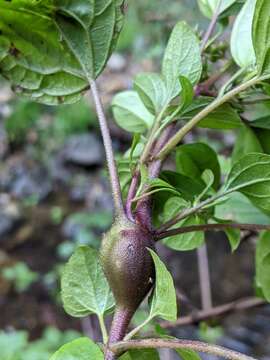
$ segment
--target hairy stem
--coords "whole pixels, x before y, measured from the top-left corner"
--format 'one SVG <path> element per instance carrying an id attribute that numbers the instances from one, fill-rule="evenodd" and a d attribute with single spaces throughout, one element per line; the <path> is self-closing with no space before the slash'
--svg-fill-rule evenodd
<path id="1" fill-rule="evenodd" d="M 270 230 L 270 225 L 251 224 L 247 224 L 229 223 L 227 224 L 209 224 L 195 225 L 177 228 L 165 231 L 156 231 L 155 234 L 155 240 L 159 240 L 180 234 L 188 233 L 192 232 L 201 231 L 222 231 L 230 228 L 242 230 L 255 231 Z"/>
<path id="2" fill-rule="evenodd" d="M 129 311 L 128 309 L 116 308 L 113 320 L 111 327 L 109 340 L 105 353 L 105 360 L 115 360 L 117 355 L 110 350 L 114 343 L 121 341 L 125 337 L 127 329 L 134 312 Z"/>
<path id="3" fill-rule="evenodd" d="M 96 83 L 92 78 L 89 81 L 94 101 L 99 122 L 105 150 L 110 179 L 115 209 L 116 215 L 121 217 L 124 213 L 121 191 L 120 183 L 115 161 L 111 138 L 109 128 L 99 93 Z"/>
<path id="4" fill-rule="evenodd" d="M 218 306 L 210 308 L 212 309 L 206 310 L 194 311 L 189 315 L 181 317 L 174 322 L 170 322 L 166 321 L 159 323 L 162 328 L 168 329 L 186 325 L 198 323 L 202 321 L 221 316 L 234 312 L 248 309 L 266 304 L 266 301 L 262 299 L 252 297 L 248 298 L 242 299 L 225 304 Z"/>
<path id="5" fill-rule="evenodd" d="M 201 51 L 202 53 L 205 49 L 209 39 L 211 36 L 215 28 L 218 18 L 221 5 L 222 1 L 223 0 L 219 0 L 219 1 L 216 8 L 210 23 L 208 28 L 202 40 L 201 47 Z"/>
<path id="6" fill-rule="evenodd" d="M 180 349 L 187 349 L 195 351 L 218 356 L 231 360 L 256 360 L 252 357 L 250 357 L 235 351 L 227 349 L 223 347 L 198 341 L 184 340 L 174 340 L 156 339 L 133 340 L 120 342 L 111 346 L 111 350 L 117 354 L 120 354 L 125 351 L 132 349 L 142 349 L 157 348 Z"/>
<path id="7" fill-rule="evenodd" d="M 248 81 L 238 86 L 227 93 L 222 97 L 216 99 L 202 110 L 202 111 L 197 114 L 179 130 L 163 148 L 159 153 L 157 157 L 161 159 L 165 158 L 178 144 L 182 140 L 186 134 L 192 130 L 196 125 L 210 113 L 243 91 L 244 91 L 250 87 L 253 86 L 266 79 L 270 77 L 268 75 L 264 77 L 255 77 Z"/>

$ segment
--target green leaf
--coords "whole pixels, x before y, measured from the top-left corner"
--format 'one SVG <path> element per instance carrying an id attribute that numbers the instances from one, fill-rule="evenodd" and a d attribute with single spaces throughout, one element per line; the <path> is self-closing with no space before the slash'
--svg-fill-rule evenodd
<path id="1" fill-rule="evenodd" d="M 93 341 L 88 338 L 79 338 L 61 347 L 49 360 L 87 360 L 91 359 L 100 360 L 104 360 L 104 356 L 102 352 L 98 346 Z"/>
<path id="2" fill-rule="evenodd" d="M 166 320 L 171 321 L 175 321 L 177 318 L 177 308 L 176 295 L 172 276 L 167 269 L 165 265 L 156 254 L 155 252 L 149 249 L 153 259 L 155 265 L 156 277 L 155 287 L 154 292 L 152 297 L 150 313 L 149 318 L 153 318 L 157 316 Z"/>
<path id="3" fill-rule="evenodd" d="M 151 128 L 154 120 L 154 116 L 146 109 L 138 94 L 134 91 L 125 91 L 120 93 L 115 96 L 112 102 L 113 113 L 117 124 L 126 131 L 134 133 L 143 133 Z"/>
<path id="4" fill-rule="evenodd" d="M 240 159 L 244 155 L 253 152 L 263 153 L 263 149 L 255 133 L 250 127 L 243 124 L 242 128 L 239 130 L 233 151 L 232 158 L 232 162 L 234 163 Z"/>
<path id="5" fill-rule="evenodd" d="M 267 100 L 257 101 L 256 101 L 251 104 L 245 104 L 243 116 L 249 121 L 249 125 L 255 128 L 267 129 L 270 130 L 270 100 L 265 99 Z"/>
<path id="6" fill-rule="evenodd" d="M 226 234 L 231 246 L 232 252 L 234 252 L 239 246 L 241 242 L 241 231 L 238 229 L 230 228 L 228 225 L 228 228 L 224 230 L 225 234 Z M 230 224 L 234 222 L 230 220 L 226 220 L 218 218 L 215 217 L 214 219 L 217 223 L 222 224 Z"/>
<path id="7" fill-rule="evenodd" d="M 137 350 L 131 350 L 126 353 L 122 356 L 121 356 L 119 360 L 159 360 L 160 358 L 158 353 L 157 350 L 153 349 L 139 349 Z"/>
<path id="8" fill-rule="evenodd" d="M 1 355 L 2 359 L 9 360 L 17 360 L 22 352 L 25 348 L 27 344 L 27 332 L 23 331 L 6 333 L 2 331 L 0 331 L 0 339 Z"/>
<path id="9" fill-rule="evenodd" d="M 93 313 L 100 317 L 113 308 L 114 304 L 113 297 L 99 261 L 99 255 L 97 251 L 87 246 L 80 246 L 75 252 L 65 266 L 61 281 L 62 293 L 62 298 L 66 312 L 72 316 L 77 317 L 83 317 Z"/>
<path id="10" fill-rule="evenodd" d="M 256 284 L 261 288 L 264 295 L 266 299 L 270 302 L 270 231 L 266 231 L 261 234 L 261 235 L 256 247 Z"/>
<path id="11" fill-rule="evenodd" d="M 161 178 L 174 187 L 181 195 L 185 200 L 188 200 L 193 201 L 205 188 L 205 183 L 199 178 L 189 177 L 172 171 L 166 170 L 168 171 L 163 171 L 161 174 Z"/>
<path id="12" fill-rule="evenodd" d="M 181 349 L 177 349 L 176 351 L 180 356 L 182 360 L 198 360 L 202 359 L 200 357 L 195 351 L 191 350 Z"/>
<path id="13" fill-rule="evenodd" d="M 214 183 L 214 188 L 217 189 L 219 185 L 221 173 L 218 158 L 216 152 L 212 148 L 207 145 L 203 143 L 195 143 L 193 144 L 187 144 L 179 146 L 176 151 L 176 166 L 177 172 L 192 178 L 200 178 L 203 173 L 206 169 L 210 169 L 214 175 L 215 180 Z"/>
<path id="14" fill-rule="evenodd" d="M 224 192 L 230 192 L 239 191 L 248 197 L 252 203 L 266 213 L 270 214 L 270 155 L 263 154 L 257 153 L 250 153 L 241 158 L 239 161 L 234 164 L 228 177 L 226 182 Z"/>
<path id="15" fill-rule="evenodd" d="M 179 79 L 181 87 L 181 92 L 180 94 L 181 98 L 181 102 L 179 108 L 179 113 L 180 113 L 188 107 L 192 102 L 194 94 L 193 86 L 188 78 L 184 77 L 185 76 L 180 76 Z"/>
<path id="16" fill-rule="evenodd" d="M 175 235 L 162 240 L 163 244 L 175 250 L 180 251 L 188 251 L 193 250 L 203 245 L 204 241 L 204 232 L 200 231 L 198 232 L 193 232 L 182 234 Z M 188 207 L 188 204 L 184 200 L 180 198 L 172 197 L 165 203 L 164 210 L 164 221 L 168 221 L 172 219 L 176 215 Z M 182 227 L 195 225 L 199 225 L 205 223 L 198 216 L 194 215 L 187 218 L 173 226 L 172 229 Z"/>
<path id="17" fill-rule="evenodd" d="M 198 4 L 200 9 L 204 16 L 209 17 L 207 18 L 212 18 L 212 17 L 216 10 L 219 3 L 219 0 L 198 0 Z M 219 13 L 220 14 L 227 9 L 234 3 L 238 0 L 222 0 L 220 8 Z"/>
<path id="18" fill-rule="evenodd" d="M 253 22 L 253 43 L 255 51 L 258 70 L 258 74 L 270 74 L 270 19 L 269 15 L 270 11 L 270 4 L 269 0 L 257 0 Z"/>
<path id="19" fill-rule="evenodd" d="M 167 87 L 169 96 L 171 99 L 177 96 L 180 92 L 179 76 L 185 76 L 193 85 L 197 84 L 200 79 L 202 70 L 202 65 L 200 52 L 199 41 L 193 30 L 184 22 L 179 22 L 174 28 L 170 37 L 165 53 L 162 66 L 162 71 Z"/>
<path id="20" fill-rule="evenodd" d="M 97 77 L 104 67 L 115 43 L 122 24 L 123 17 L 120 8 L 122 2 L 114 0 L 100 2 L 100 5 L 94 5 L 94 1 L 62 1 L 54 0 L 32 1 L 18 0 L 10 2 L 1 1 L 0 10 L 0 73 L 11 82 L 13 88 L 23 95 L 33 100 L 51 105 L 75 102 L 79 100 L 82 94 L 88 87 L 88 78 Z"/>
<path id="21" fill-rule="evenodd" d="M 237 17 L 234 24 L 231 37 L 231 51 L 233 58 L 240 68 L 246 68 L 253 67 L 256 63 L 255 51 L 254 50 L 252 38 L 252 26 L 253 18 L 255 10 L 256 0 L 246 0 L 244 5 Z"/>
<path id="22" fill-rule="evenodd" d="M 214 129 L 221 130 L 226 130 L 235 129 L 241 127 L 242 123 L 238 114 L 236 110 L 232 108 L 230 104 L 227 103 L 222 105 L 217 109 L 206 116 L 204 119 L 199 122 L 198 127 Z M 187 108 L 184 113 L 184 120 L 188 120 L 199 112 L 203 110 L 213 99 L 208 97 L 203 97 L 194 100 L 190 107 Z"/>
<path id="23" fill-rule="evenodd" d="M 251 203 L 245 196 L 240 193 L 236 192 L 229 195 L 227 199 L 224 203 L 217 205 L 215 209 L 215 217 L 221 218 L 229 220 L 233 220 L 233 222 L 244 223 L 270 225 L 270 218 L 268 217 L 253 205 Z"/>
<path id="24" fill-rule="evenodd" d="M 167 92 L 166 85 L 164 81 L 160 75 L 155 73 L 141 73 L 135 77 L 134 84 L 134 88 L 139 95 L 143 103 L 150 113 L 157 115 L 168 103 L 168 97 Z"/>

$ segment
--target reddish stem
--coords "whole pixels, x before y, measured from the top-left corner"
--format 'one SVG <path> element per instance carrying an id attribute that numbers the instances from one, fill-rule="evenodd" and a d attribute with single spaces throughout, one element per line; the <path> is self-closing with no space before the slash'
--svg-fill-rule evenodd
<path id="1" fill-rule="evenodd" d="M 114 315 L 113 321 L 111 327 L 110 335 L 108 343 L 109 347 L 112 344 L 116 343 L 124 339 L 129 324 L 134 313 L 134 311 L 131 311 L 127 309 L 117 308 L 119 309 L 116 308 Z M 114 360 L 117 358 L 115 354 L 107 348 L 105 354 L 105 360 Z"/>

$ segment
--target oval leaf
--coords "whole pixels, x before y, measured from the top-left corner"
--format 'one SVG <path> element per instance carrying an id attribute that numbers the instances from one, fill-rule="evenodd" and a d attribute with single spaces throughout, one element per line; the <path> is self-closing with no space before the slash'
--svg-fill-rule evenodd
<path id="1" fill-rule="evenodd" d="M 138 94 L 134 91 L 125 91 L 120 93 L 115 96 L 112 102 L 113 113 L 117 124 L 126 131 L 134 133 L 143 133 L 151 128 L 154 120 L 154 116 L 146 109 Z"/>
<path id="2" fill-rule="evenodd" d="M 202 70 L 202 65 L 199 42 L 198 38 L 192 29 L 184 22 L 179 22 L 174 28 L 170 37 L 165 53 L 162 66 L 162 71 L 167 87 L 168 94 L 171 99 L 175 97 L 179 94 L 181 89 L 179 80 L 179 76 L 185 76 L 193 85 L 197 84 L 200 79 Z"/>
<path id="3" fill-rule="evenodd" d="M 66 312 L 72 316 L 77 317 L 83 317 L 93 313 L 102 316 L 114 307 L 114 302 L 113 297 L 99 261 L 99 256 L 98 251 L 86 246 L 80 246 L 75 252 L 65 266 L 61 281 L 62 294 L 62 298 Z"/>
<path id="4" fill-rule="evenodd" d="M 240 66 L 238 67 L 247 68 L 255 65 L 256 61 L 255 53 L 253 45 L 252 36 L 252 25 L 255 8 L 256 0 L 247 0 L 244 5 L 237 17 L 234 24 L 231 37 L 231 52 L 235 62 Z"/>

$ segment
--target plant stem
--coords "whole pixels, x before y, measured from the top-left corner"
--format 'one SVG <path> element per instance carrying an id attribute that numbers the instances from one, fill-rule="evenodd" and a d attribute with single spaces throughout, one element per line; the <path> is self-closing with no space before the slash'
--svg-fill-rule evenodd
<path id="1" fill-rule="evenodd" d="M 101 316 L 98 316 L 98 318 L 100 326 L 101 334 L 102 332 L 103 343 L 106 344 L 108 340 L 108 334 L 104 320 L 104 318 L 101 314 Z"/>
<path id="2" fill-rule="evenodd" d="M 264 77 L 256 77 L 238 86 L 227 93 L 222 97 L 216 99 L 202 110 L 202 111 L 197 114 L 179 130 L 163 148 L 159 153 L 157 157 L 161 159 L 165 158 L 178 144 L 182 140 L 186 134 L 190 131 L 203 119 L 210 113 L 215 110 L 220 106 L 228 101 L 241 92 L 247 89 L 252 86 L 257 84 L 261 81 L 269 78 L 269 75 Z"/>
<path id="3" fill-rule="evenodd" d="M 222 0 L 219 0 L 219 1 L 216 8 L 210 23 L 208 28 L 202 40 L 201 47 L 201 51 L 202 53 L 205 49 L 209 39 L 211 36 L 215 28 L 218 18 L 221 5 Z"/>
<path id="4" fill-rule="evenodd" d="M 132 337 L 133 337 L 145 326 L 149 323 L 152 319 L 149 315 L 145 321 L 144 321 L 138 326 L 132 330 L 125 336 L 124 341 L 126 341 L 132 339 Z"/>
<path id="5" fill-rule="evenodd" d="M 200 289 L 201 301 L 201 305 L 203 310 L 210 310 L 212 307 L 212 295 L 211 284 L 209 266 L 208 254 L 206 244 L 205 244 L 198 249 L 197 248 L 198 269 L 199 279 Z"/>
<path id="6" fill-rule="evenodd" d="M 195 351 L 218 356 L 231 360 L 255 360 L 254 358 L 226 348 L 216 345 L 204 343 L 199 341 L 183 340 L 172 340 L 158 339 L 152 338 L 154 339 L 133 340 L 120 342 L 115 344 L 111 346 L 111 350 L 116 353 L 120 354 L 125 351 L 132 349 L 166 348 L 171 349 L 187 349 Z"/>
<path id="7" fill-rule="evenodd" d="M 116 216 L 123 216 L 124 212 L 120 183 L 115 161 L 111 138 L 109 128 L 99 93 L 95 80 L 89 78 L 89 82 L 91 89 L 92 93 L 100 126 L 102 136 L 106 155 L 107 163 L 110 179 L 113 197 L 115 209 Z"/>
<path id="8" fill-rule="evenodd" d="M 270 225 L 251 224 L 247 224 L 230 223 L 226 224 L 206 224 L 181 227 L 165 231 L 156 231 L 155 235 L 155 239 L 158 240 L 177 235 L 187 233 L 199 231 L 220 231 L 225 230 L 230 228 L 242 230 L 255 231 L 270 230 Z"/>
<path id="9" fill-rule="evenodd" d="M 180 318 L 175 321 L 177 322 L 171 322 L 165 321 L 160 323 L 160 326 L 165 329 L 175 328 L 175 327 L 193 324 L 206 320 L 220 316 L 225 315 L 232 312 L 240 311 L 259 306 L 266 304 L 266 301 L 262 299 L 251 297 L 252 298 L 242 299 L 225 304 L 215 307 L 210 308 L 212 309 L 207 310 L 195 311 L 189 315 Z"/>
<path id="10" fill-rule="evenodd" d="M 221 193 L 209 198 L 193 207 L 184 210 L 178 214 L 173 218 L 167 222 L 162 225 L 156 230 L 156 234 L 158 234 L 162 233 L 169 228 L 177 223 L 181 220 L 185 219 L 187 217 L 196 213 L 202 209 L 204 207 L 208 205 L 227 195 L 230 192 L 224 192 L 226 193 Z"/>

